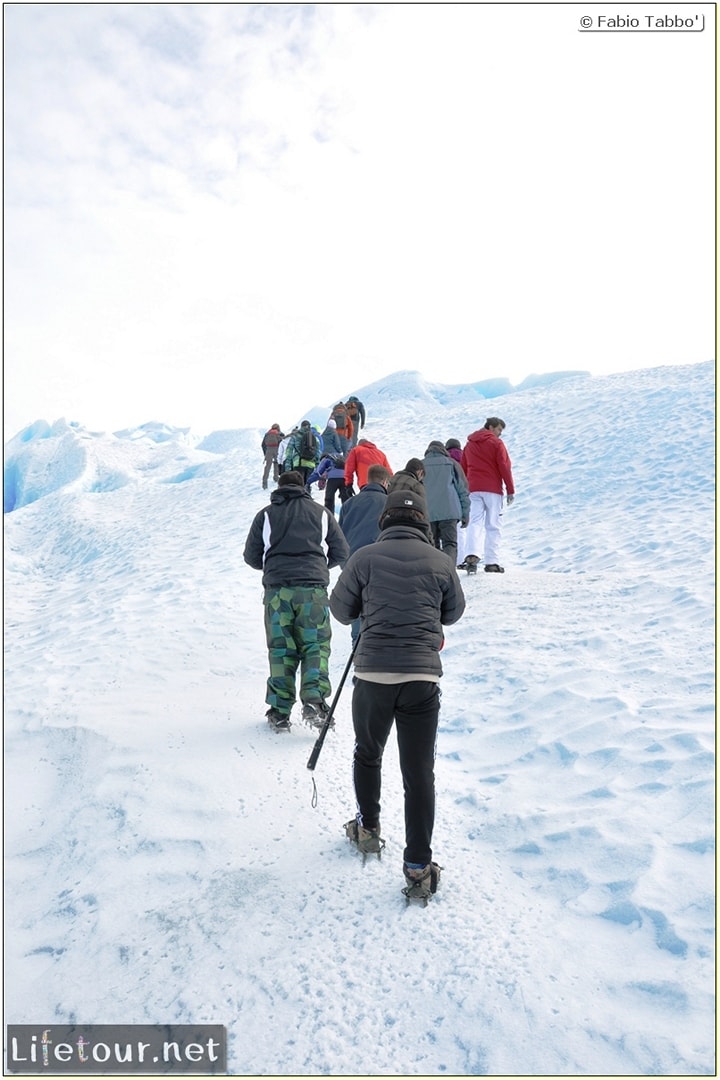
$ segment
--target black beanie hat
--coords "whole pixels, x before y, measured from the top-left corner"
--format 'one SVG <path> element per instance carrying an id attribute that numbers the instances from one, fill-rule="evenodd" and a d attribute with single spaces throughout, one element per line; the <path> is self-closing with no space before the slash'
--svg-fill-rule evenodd
<path id="1" fill-rule="evenodd" d="M 282 487 L 291 485 L 304 486 L 303 476 L 298 472 L 294 470 L 281 473 L 278 480 L 278 487 Z"/>
<path id="2" fill-rule="evenodd" d="M 400 510 L 404 509 L 418 511 L 427 518 L 427 506 L 426 501 L 423 495 L 410 489 L 397 488 L 388 493 L 384 507 L 383 514 L 391 510 Z"/>

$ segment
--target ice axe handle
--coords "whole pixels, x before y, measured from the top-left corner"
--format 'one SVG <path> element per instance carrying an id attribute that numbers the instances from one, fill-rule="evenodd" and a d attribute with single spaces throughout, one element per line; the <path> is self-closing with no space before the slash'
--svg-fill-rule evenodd
<path id="1" fill-rule="evenodd" d="M 317 738 L 307 763 L 308 770 L 314 770 L 318 760 L 324 741 L 332 723 L 334 712 L 352 663 L 360 637 L 359 634 L 354 642 L 344 671 L 336 691 L 327 716 Z"/>

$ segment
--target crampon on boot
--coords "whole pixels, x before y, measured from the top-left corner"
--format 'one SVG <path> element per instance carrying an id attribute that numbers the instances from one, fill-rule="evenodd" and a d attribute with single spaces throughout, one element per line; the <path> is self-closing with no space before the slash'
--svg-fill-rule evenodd
<path id="1" fill-rule="evenodd" d="M 422 901 L 425 906 L 428 901 L 435 893 L 439 882 L 441 867 L 437 864 L 432 862 L 422 867 L 416 868 L 403 864 L 403 869 L 407 885 L 402 891 L 408 902 L 412 900 Z"/>
<path id="2" fill-rule="evenodd" d="M 289 715 L 281 713 L 277 710 L 272 708 L 267 711 L 266 716 L 269 725 L 272 730 L 278 733 L 291 731 L 291 724 Z"/>
<path id="3" fill-rule="evenodd" d="M 308 726 L 320 729 L 323 727 L 329 714 L 329 708 L 324 701 L 313 702 L 305 703 L 302 710 L 302 719 Z M 335 727 L 335 723 L 334 718 L 331 718 L 329 725 L 330 730 Z"/>
<path id="4" fill-rule="evenodd" d="M 385 845 L 385 841 L 380 837 L 379 828 L 373 829 L 367 829 L 359 825 L 355 818 L 344 826 L 346 836 L 357 848 L 365 857 L 369 854 L 376 854 L 380 858 L 382 850 Z"/>

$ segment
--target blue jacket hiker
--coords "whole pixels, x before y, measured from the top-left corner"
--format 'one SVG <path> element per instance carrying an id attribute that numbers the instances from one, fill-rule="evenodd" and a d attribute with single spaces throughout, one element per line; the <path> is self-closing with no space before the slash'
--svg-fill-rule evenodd
<path id="1" fill-rule="evenodd" d="M 385 507 L 387 495 L 387 489 L 391 474 L 383 465 L 371 465 L 368 471 L 368 483 L 348 502 L 343 504 L 340 511 L 339 522 L 352 554 L 360 548 L 375 542 L 380 536 L 380 519 Z M 354 643 L 361 630 L 361 621 L 358 616 L 351 622 L 351 639 Z"/>
<path id="2" fill-rule="evenodd" d="M 328 602 L 329 569 L 344 564 L 349 554 L 348 545 L 334 516 L 313 500 L 305 488 L 302 476 L 294 470 L 280 474 L 277 489 L 271 493 L 270 504 L 257 513 L 249 530 L 244 549 L 244 562 L 263 573 L 265 630 L 270 672 L 266 689 L 267 719 L 275 731 L 290 731 L 290 712 L 296 702 L 296 674 L 300 667 L 300 696 L 303 706 L 303 720 L 311 726 L 321 727 L 328 712 L 326 701 L 332 691 L 328 673 L 331 639 L 331 627 Z"/>
<path id="3" fill-rule="evenodd" d="M 335 495 L 339 494 L 341 505 L 351 498 L 353 493 L 345 484 L 344 472 L 345 468 L 345 457 L 339 454 L 324 453 L 318 465 L 308 477 L 305 484 L 309 487 L 316 481 L 320 489 L 325 491 L 324 504 L 331 512 L 335 514 Z"/>
<path id="4" fill-rule="evenodd" d="M 377 540 L 380 534 L 379 520 L 385 506 L 390 473 L 382 465 L 372 465 L 368 471 L 368 483 L 348 502 L 340 508 L 339 523 L 348 543 L 351 554 L 360 548 Z"/>
<path id="5" fill-rule="evenodd" d="M 337 432 L 337 428 L 335 422 L 330 418 L 325 429 L 322 434 L 323 445 L 322 448 L 323 452 L 327 452 L 334 455 L 344 455 L 343 443 Z"/>

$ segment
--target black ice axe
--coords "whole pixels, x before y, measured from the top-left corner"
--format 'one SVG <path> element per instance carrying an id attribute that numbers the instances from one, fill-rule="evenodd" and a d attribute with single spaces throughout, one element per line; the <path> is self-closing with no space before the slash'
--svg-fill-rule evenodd
<path id="1" fill-rule="evenodd" d="M 348 674 L 360 639 L 360 635 L 358 635 L 353 644 L 346 666 L 339 683 L 330 707 L 329 711 L 317 738 L 307 763 L 307 768 L 311 771 L 315 769 L 319 756 L 327 734 L 333 722 L 333 718 L 334 712 Z"/>

